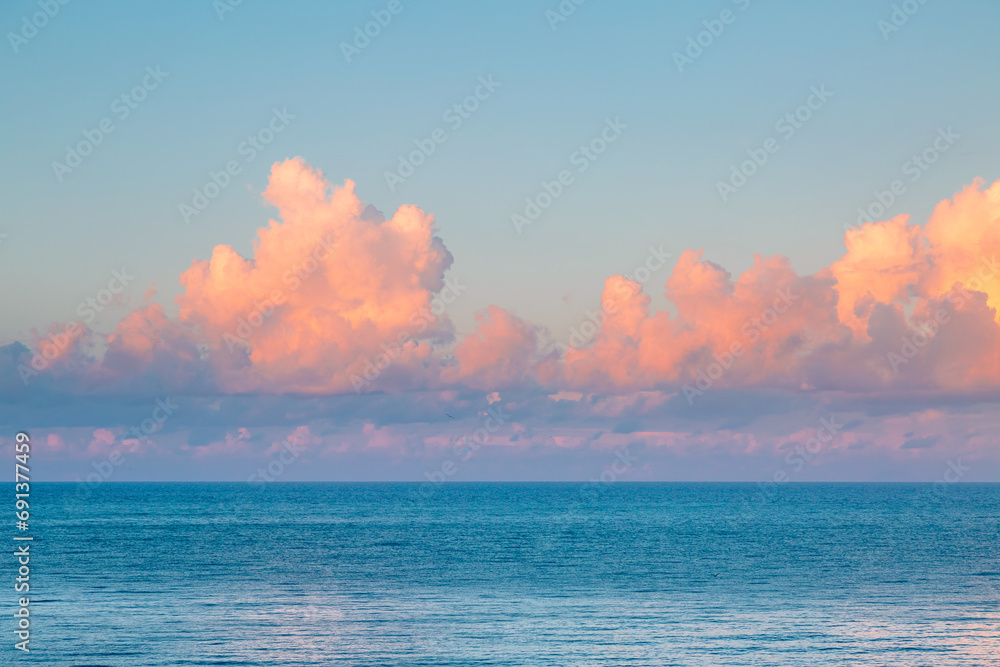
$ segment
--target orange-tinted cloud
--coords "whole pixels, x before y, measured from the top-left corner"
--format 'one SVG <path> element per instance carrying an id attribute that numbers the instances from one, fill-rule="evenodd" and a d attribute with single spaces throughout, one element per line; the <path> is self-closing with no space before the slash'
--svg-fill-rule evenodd
<path id="1" fill-rule="evenodd" d="M 956 283 L 961 283 L 967 289 L 988 293 L 987 305 L 996 310 L 1000 305 L 1000 265 L 996 264 L 1000 251 L 1000 180 L 984 191 L 982 179 L 976 179 L 974 183 L 967 186 L 951 200 L 943 200 L 937 205 L 923 231 L 931 250 L 931 267 L 920 283 L 918 292 L 925 297 L 939 296 L 951 290 Z"/>
<path id="2" fill-rule="evenodd" d="M 846 254 L 831 266 L 829 272 L 836 280 L 839 298 L 837 311 L 840 321 L 850 326 L 857 336 L 864 337 L 866 324 L 875 303 L 892 303 L 906 298 L 911 287 L 917 285 L 929 268 L 928 247 L 919 227 L 909 225 L 909 215 L 900 215 L 889 221 L 866 224 L 859 229 L 848 230 L 845 234 Z"/>
<path id="3" fill-rule="evenodd" d="M 384 353 L 383 342 L 400 348 L 392 360 L 397 377 L 406 367 L 419 374 L 431 353 L 430 339 L 449 336 L 448 321 L 431 314 L 433 296 L 443 288 L 443 272 L 450 266 L 453 258 L 434 233 L 434 218 L 413 206 L 401 206 L 388 221 L 357 198 L 352 181 L 333 189 L 320 173 L 298 158 L 275 164 L 264 197 L 279 210 L 280 219 L 259 230 L 252 258 L 244 258 L 229 246 L 217 245 L 209 261 L 196 261 L 180 278 L 185 291 L 178 299 L 181 322 L 196 327 L 210 347 L 220 381 L 227 391 L 284 391 L 337 392 L 351 389 L 350 376 L 363 376 L 370 361 Z"/>
<path id="4" fill-rule="evenodd" d="M 911 225 L 905 215 L 846 232 L 846 254 L 814 276 L 798 276 L 787 257 L 756 257 L 753 266 L 734 280 L 722 267 L 701 259 L 701 252 L 684 251 L 666 285 L 665 295 L 674 303 L 676 314 L 649 311 L 649 297 L 641 292 L 641 286 L 620 276 L 609 278 L 601 298 L 600 327 L 592 340 L 565 350 L 564 381 L 568 387 L 607 390 L 634 390 L 669 385 L 740 387 L 767 384 L 793 389 L 835 388 L 865 391 L 894 386 L 953 389 L 996 386 L 1000 380 L 1000 332 L 996 305 L 1000 304 L 1000 182 L 985 190 L 978 180 L 955 196 L 940 203 L 925 226 Z M 921 330 L 935 329 L 922 339 Z"/>
<path id="5" fill-rule="evenodd" d="M 607 388 L 647 388 L 661 383 L 690 382 L 717 360 L 731 372 L 730 383 L 737 377 L 746 382 L 789 377 L 797 367 L 799 358 L 820 341 L 835 339 L 840 333 L 833 306 L 836 300 L 831 280 L 796 275 L 786 258 L 756 256 L 753 267 L 733 281 L 728 273 L 716 264 L 701 260 L 701 253 L 689 250 L 682 253 L 664 292 L 676 307 L 676 314 L 649 311 L 650 296 L 643 294 L 639 284 L 620 276 L 608 278 L 602 298 L 603 323 L 592 344 L 566 351 L 566 378 L 569 385 L 582 387 L 595 384 Z"/>
<path id="6" fill-rule="evenodd" d="M 514 384 L 523 379 L 526 373 L 537 365 L 538 334 L 532 325 L 497 306 L 490 306 L 485 313 L 477 315 L 478 326 L 476 332 L 467 336 L 453 351 L 458 364 L 445 375 L 447 380 L 462 382 L 472 387 L 487 389 Z"/>
<path id="7" fill-rule="evenodd" d="M 216 246 L 209 260 L 197 260 L 180 276 L 179 317 L 172 320 L 157 303 L 146 304 L 121 320 L 98 355 L 71 340 L 50 364 L 66 377 L 77 376 L 131 388 L 140 380 L 169 391 L 198 388 L 222 393 L 327 393 L 465 387 L 490 391 L 538 385 L 545 393 L 622 393 L 651 390 L 675 392 L 714 387 L 852 391 L 981 389 L 1000 385 L 1000 263 L 1000 181 L 987 188 L 980 179 L 937 206 L 923 227 L 902 216 L 846 231 L 843 257 L 812 275 L 798 275 L 788 257 L 755 255 L 753 265 L 737 277 L 693 250 L 683 251 L 662 290 L 673 308 L 654 312 L 643 285 L 623 276 L 610 276 L 579 338 L 558 353 L 550 348 L 545 330 L 493 304 L 478 316 L 477 331 L 456 344 L 444 309 L 464 288 L 444 279 L 453 258 L 434 231 L 434 217 L 412 206 L 401 206 L 388 220 L 357 197 L 352 181 L 336 187 L 299 158 L 274 164 L 264 198 L 278 210 L 277 218 L 258 231 L 251 258 L 226 245 Z"/>

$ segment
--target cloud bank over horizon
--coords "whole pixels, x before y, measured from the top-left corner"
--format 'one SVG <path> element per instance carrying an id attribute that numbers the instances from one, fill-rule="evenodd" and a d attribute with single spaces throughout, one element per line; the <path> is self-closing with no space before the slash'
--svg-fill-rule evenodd
<path id="1" fill-rule="evenodd" d="M 516 304 L 484 304 L 474 332 L 460 337 L 446 311 L 465 289 L 431 215 L 409 204 L 387 217 L 358 198 L 352 180 L 335 186 L 300 157 L 274 163 L 263 198 L 278 214 L 258 231 L 249 258 L 222 244 L 181 273 L 177 317 L 169 317 L 151 293 L 110 331 L 102 333 L 81 322 L 61 322 L 27 340 L 0 347 L 4 396 L 43 431 L 54 461 L 101 456 L 125 442 L 137 459 L 268 460 L 296 444 L 293 461 L 378 460 L 398 464 L 401 478 L 442 454 L 460 461 L 501 457 L 496 478 L 539 458 L 586 452 L 600 468 L 608 452 L 646 452 L 631 472 L 634 478 L 672 478 L 669 469 L 695 479 L 705 456 L 759 459 L 768 471 L 780 463 L 789 478 L 806 479 L 821 458 L 827 462 L 819 478 L 886 478 L 897 464 L 916 461 L 983 460 L 996 474 L 994 402 L 1000 388 L 1000 184 L 976 180 L 938 204 L 924 225 L 902 215 L 846 231 L 843 257 L 811 275 L 797 274 L 789 257 L 755 255 L 751 268 L 735 276 L 694 249 L 681 252 L 666 282 L 608 275 L 572 346 L 562 345 L 545 329 L 516 315 Z M 144 415 L 130 431 L 119 409 L 97 407 L 100 397 L 122 397 L 141 414 L 167 395 L 186 407 Z M 672 310 L 652 310 L 650 290 L 659 284 Z"/>

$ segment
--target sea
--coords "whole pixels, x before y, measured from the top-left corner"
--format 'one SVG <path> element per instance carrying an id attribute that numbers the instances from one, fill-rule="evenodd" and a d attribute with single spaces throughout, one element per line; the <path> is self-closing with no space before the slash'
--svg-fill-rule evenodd
<path id="1" fill-rule="evenodd" d="M 481 483 L 105 483 L 83 489 L 76 483 L 31 484 L 30 652 L 14 650 L 15 557 L 5 557 L 1 664 L 139 667 L 204 665 L 649 666 L 949 666 L 1000 665 L 1000 485 L 979 484 Z"/>

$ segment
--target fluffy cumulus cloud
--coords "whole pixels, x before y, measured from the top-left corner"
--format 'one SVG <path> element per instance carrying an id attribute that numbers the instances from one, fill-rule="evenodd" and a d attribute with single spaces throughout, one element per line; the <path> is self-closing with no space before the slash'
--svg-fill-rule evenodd
<path id="1" fill-rule="evenodd" d="M 876 446 L 910 454 L 952 442 L 980 442 L 991 429 L 970 421 L 963 435 L 946 429 L 934 405 L 921 408 L 929 416 L 916 425 L 901 396 L 937 396 L 939 401 L 973 401 L 1000 388 L 1000 181 L 988 187 L 979 179 L 939 204 L 923 226 L 903 215 L 846 231 L 843 257 L 812 275 L 798 275 L 788 257 L 755 255 L 752 267 L 735 276 L 694 249 L 683 252 L 661 290 L 673 308 L 656 312 L 643 285 L 624 276 L 610 276 L 593 302 L 599 316 L 584 340 L 554 346 L 548 332 L 499 305 L 484 304 L 474 333 L 458 340 L 444 310 L 465 288 L 449 272 L 453 258 L 435 231 L 433 216 L 413 206 L 402 206 L 387 218 L 357 197 L 351 180 L 336 186 L 299 158 L 274 164 L 264 198 L 277 213 L 259 232 L 247 257 L 223 244 L 182 272 L 177 317 L 168 316 L 160 304 L 146 300 L 107 334 L 60 324 L 32 340 L 0 347 L 4 394 L 157 396 L 167 393 L 215 397 L 281 395 L 373 400 L 351 418 L 373 411 L 353 434 L 312 432 L 290 407 L 268 421 L 293 430 L 320 457 L 364 448 L 396 453 L 418 442 L 425 451 L 442 445 L 431 431 L 413 439 L 411 427 L 433 414 L 481 431 L 479 409 L 466 404 L 468 392 L 481 392 L 485 408 L 504 409 L 503 392 L 522 392 L 545 409 L 512 422 L 502 441 L 508 447 L 598 448 L 639 440 L 653 447 L 721 447 L 695 427 L 649 426 L 653 415 L 714 415 L 716 432 L 728 432 L 749 453 L 765 445 L 740 427 L 759 419 L 763 409 L 753 396 L 778 395 L 791 402 L 835 394 L 883 402 L 896 417 L 866 435 L 840 436 L 837 452 Z M 179 448 L 201 459 L 271 451 L 247 429 L 214 431 Z M 54 431 L 46 441 L 51 452 L 67 452 L 76 440 L 93 453 L 114 446 L 117 431 L 89 422 L 86 436 Z M 810 428 L 799 423 L 797 430 L 773 431 L 769 447 L 796 446 Z M 554 426 L 587 419 L 604 421 L 560 432 Z M 247 410 L 228 418 L 253 421 L 260 414 Z"/>
<path id="2" fill-rule="evenodd" d="M 602 298 L 603 325 L 589 346 L 569 349 L 565 356 L 566 383 L 576 388 L 600 387 L 608 391 L 617 388 L 649 389 L 657 386 L 698 384 L 702 390 L 718 383 L 731 385 L 767 382 L 794 383 L 799 360 L 821 341 L 840 335 L 833 308 L 836 298 L 831 280 L 797 276 L 786 258 L 755 258 L 754 266 L 735 280 L 722 267 L 701 259 L 701 252 L 684 251 L 665 287 L 665 294 L 675 304 L 676 314 L 649 311 L 650 297 L 642 292 L 638 284 L 620 276 L 608 279 Z"/>
<path id="3" fill-rule="evenodd" d="M 756 257 L 752 267 L 736 278 L 692 250 L 683 253 L 665 285 L 665 296 L 674 303 L 676 314 L 649 311 L 650 301 L 637 284 L 620 276 L 608 278 L 601 301 L 602 327 L 590 343 L 565 352 L 565 384 L 570 388 L 633 389 L 675 386 L 686 390 L 688 396 L 699 396 L 709 388 L 774 386 L 792 390 L 835 389 L 868 392 L 910 387 L 946 390 L 997 387 L 1000 349 L 997 308 L 1000 296 L 1000 181 L 988 188 L 979 180 L 938 205 L 925 226 L 911 225 L 906 215 L 845 232 L 846 252 L 841 259 L 812 276 L 798 276 L 786 257 Z"/>
<path id="4" fill-rule="evenodd" d="M 388 221 L 356 196 L 353 181 L 333 189 L 320 173 L 298 159 L 275 164 L 264 198 L 277 209 L 280 217 L 258 232 L 252 258 L 244 258 L 229 246 L 217 246 L 209 260 L 195 261 L 180 279 L 185 291 L 178 299 L 181 323 L 194 327 L 211 350 L 221 387 L 228 391 L 263 391 L 339 392 L 355 388 L 351 381 L 371 382 L 389 357 L 394 382 L 405 384 L 434 374 L 433 343 L 450 340 L 449 324 L 431 311 L 435 294 L 444 289 L 444 275 L 453 258 L 434 233 L 434 218 L 413 206 L 401 206 Z"/>
<path id="5" fill-rule="evenodd" d="M 476 388 L 489 389 L 499 386 L 509 386 L 519 383 L 530 372 L 535 372 L 540 362 L 538 358 L 539 336 L 536 327 L 499 307 L 490 305 L 487 311 L 478 315 L 476 332 L 467 336 L 454 350 L 454 356 L 457 362 L 446 375 L 446 379 L 465 383 Z"/>

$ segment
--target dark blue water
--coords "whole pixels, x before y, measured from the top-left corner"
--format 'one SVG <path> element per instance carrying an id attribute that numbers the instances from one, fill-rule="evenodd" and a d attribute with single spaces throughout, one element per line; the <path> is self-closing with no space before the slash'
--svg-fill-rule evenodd
<path id="1" fill-rule="evenodd" d="M 8 623 L 1 652 L 16 664 L 145 666 L 183 665 L 1000 665 L 1000 485 L 785 485 L 764 493 L 754 484 L 466 484 L 425 485 L 383 484 L 103 484 L 83 501 L 75 485 L 33 484 L 32 654 L 13 651 L 13 623 Z"/>

